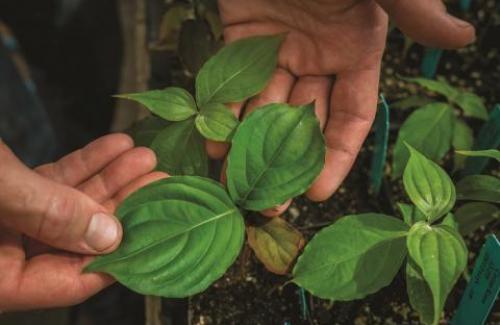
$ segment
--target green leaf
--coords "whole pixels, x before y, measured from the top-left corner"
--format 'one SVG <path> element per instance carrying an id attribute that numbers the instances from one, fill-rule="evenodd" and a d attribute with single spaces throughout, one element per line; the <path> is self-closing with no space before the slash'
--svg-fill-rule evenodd
<path id="1" fill-rule="evenodd" d="M 338 221 L 318 232 L 306 246 L 303 253 L 299 258 L 293 270 L 293 282 L 309 291 L 314 295 L 322 298 L 336 300 L 348 300 L 359 299 L 377 291 L 390 283 L 398 271 L 406 254 L 405 239 L 409 227 L 398 219 L 381 214 L 369 213 L 365 214 L 345 216 Z"/>
<path id="2" fill-rule="evenodd" d="M 432 292 L 427 283 L 424 279 L 420 267 L 410 258 L 408 258 L 406 266 L 406 282 L 407 292 L 411 306 L 418 312 L 421 322 L 425 324 L 432 324 L 434 317 Z"/>
<path id="3" fill-rule="evenodd" d="M 394 149 L 392 177 L 395 178 L 400 177 L 408 160 L 409 155 L 404 143 L 406 142 L 434 161 L 439 160 L 449 151 L 452 139 L 454 118 L 452 109 L 448 104 L 442 103 L 431 103 L 413 112 L 406 120 L 401 127 L 398 136 Z"/>
<path id="4" fill-rule="evenodd" d="M 413 205 L 402 203 L 397 203 L 397 205 L 403 217 L 403 219 L 406 224 L 410 226 L 419 221 L 425 221 L 426 219 L 425 215 Z"/>
<path id="5" fill-rule="evenodd" d="M 137 101 L 145 106 L 153 113 L 169 121 L 183 121 L 197 113 L 197 108 L 194 99 L 189 92 L 181 88 L 174 87 L 170 87 L 162 90 L 152 90 L 139 93 L 118 95 L 115 97 Z"/>
<path id="6" fill-rule="evenodd" d="M 431 226 L 424 222 L 419 222 L 412 227 L 407 238 L 407 244 L 409 255 L 421 270 L 423 277 L 427 283 L 432 293 L 433 301 L 433 324 L 438 324 L 443 307 L 447 297 L 463 270 L 465 269 L 467 261 L 467 249 L 463 240 L 458 232 L 452 228 L 446 225 Z"/>
<path id="7" fill-rule="evenodd" d="M 456 197 L 455 188 L 450 178 L 443 169 L 410 146 L 408 144 L 408 149 L 410 152 L 410 158 L 404 172 L 403 179 L 403 183 L 407 194 L 415 206 L 426 216 L 427 220 L 431 223 L 448 213 L 454 205 Z"/>
<path id="8" fill-rule="evenodd" d="M 473 136 L 473 132 L 471 128 L 461 120 L 455 117 L 454 122 L 454 128 L 453 132 L 452 145 L 455 150 L 468 150 L 472 147 L 474 139 Z M 462 169 L 465 164 L 465 157 L 458 155 L 454 155 L 454 170 Z"/>
<path id="9" fill-rule="evenodd" d="M 223 104 L 217 103 L 209 104 L 201 108 L 200 114 L 196 118 L 196 125 L 198 130 L 205 138 L 216 141 L 230 141 L 235 130 L 239 122 L 232 111 Z"/>
<path id="10" fill-rule="evenodd" d="M 128 134 L 132 137 L 136 146 L 144 146 L 149 147 L 158 134 L 164 129 L 172 123 L 156 116 L 148 116 L 132 125 L 126 132 Z"/>
<path id="11" fill-rule="evenodd" d="M 270 104 L 258 109 L 253 112 L 240 124 L 233 137 L 231 150 L 228 157 L 227 178 L 227 184 L 230 195 L 236 204 L 247 210 L 258 211 L 273 207 L 284 202 L 288 199 L 301 194 L 306 191 L 319 174 L 323 167 L 325 156 L 325 148 L 323 136 L 312 104 L 299 107 L 295 107 L 284 104 Z"/>
<path id="12" fill-rule="evenodd" d="M 452 228 L 457 231 L 459 231 L 459 227 L 458 223 L 455 218 L 453 214 L 454 213 L 449 212 L 443 219 L 440 224 L 442 225 L 446 225 Z"/>
<path id="13" fill-rule="evenodd" d="M 456 210 L 455 213 L 456 220 L 459 225 L 460 233 L 463 235 L 467 235 L 472 233 L 481 227 L 489 223 L 494 220 L 498 220 L 500 217 L 500 209 L 494 205 L 489 203 L 481 202 L 470 202 L 463 205 Z"/>
<path id="14" fill-rule="evenodd" d="M 484 157 L 496 159 L 498 161 L 500 161 L 500 150 L 494 149 L 489 149 L 487 150 L 470 151 L 464 150 L 457 150 L 456 153 L 461 155 L 473 157 Z"/>
<path id="15" fill-rule="evenodd" d="M 86 268 L 85 272 L 102 272 L 109 273 L 122 284 L 139 293 L 167 297 L 185 297 L 201 292 L 221 276 L 235 260 L 241 249 L 244 239 L 244 221 L 238 210 L 234 205 L 221 185 L 209 179 L 192 176 L 177 176 L 155 182 L 139 190 L 126 199 L 117 212 L 124 229 L 124 236 L 121 244 L 117 250 L 108 255 L 98 257 Z"/>
<path id="16" fill-rule="evenodd" d="M 482 99 L 478 96 L 472 93 L 468 92 L 462 92 L 453 98 L 451 100 L 462 109 L 464 116 L 478 118 L 478 119 L 487 120 L 488 118 L 488 112 L 484 104 Z"/>
<path id="17" fill-rule="evenodd" d="M 197 102 L 200 106 L 204 106 L 209 103 L 222 103 L 239 102 L 259 93 L 265 87 L 276 67 L 277 63 L 279 47 L 283 39 L 282 35 L 276 36 L 260 36 L 243 39 L 230 44 L 221 49 L 218 53 L 207 61 L 201 69 L 196 79 L 196 94 Z"/>
<path id="18" fill-rule="evenodd" d="M 157 169 L 168 173 L 171 175 L 193 175 L 204 176 L 208 175 L 208 160 L 205 148 L 205 141 L 195 128 L 194 118 L 180 122 L 173 123 L 161 131 L 156 137 L 151 145 L 151 149 L 156 153 L 158 161 Z"/>
<path id="19" fill-rule="evenodd" d="M 425 96 L 413 95 L 414 96 L 410 96 L 398 101 L 391 104 L 391 108 L 405 110 L 411 108 L 420 107 L 431 103 L 435 101 Z"/>
<path id="20" fill-rule="evenodd" d="M 301 233 L 290 225 L 283 219 L 279 217 L 269 218 L 261 217 L 267 219 L 265 223 L 257 225 L 251 225 L 246 228 L 247 232 L 249 246 L 253 249 L 257 257 L 265 266 L 270 271 L 277 274 L 286 274 L 297 256 L 304 243 L 304 239 Z"/>
<path id="21" fill-rule="evenodd" d="M 498 177 L 487 175 L 471 175 L 463 178 L 457 184 L 457 199 L 462 200 L 471 200 L 484 201 L 494 203 L 500 203 L 500 180 Z"/>
<path id="22" fill-rule="evenodd" d="M 422 78 L 403 78 L 404 80 L 415 83 L 430 91 L 440 94 L 444 96 L 449 100 L 450 100 L 458 96 L 460 92 L 459 90 L 453 87 L 444 80 L 438 80 Z"/>

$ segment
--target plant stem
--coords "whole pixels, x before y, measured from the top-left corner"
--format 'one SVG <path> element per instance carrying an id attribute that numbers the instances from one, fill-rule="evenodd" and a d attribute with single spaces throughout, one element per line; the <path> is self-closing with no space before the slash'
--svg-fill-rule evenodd
<path id="1" fill-rule="evenodd" d="M 151 296 L 147 295 L 149 296 L 145 296 L 145 325 L 162 325 L 161 316 L 162 303 L 161 302 L 161 297 Z"/>

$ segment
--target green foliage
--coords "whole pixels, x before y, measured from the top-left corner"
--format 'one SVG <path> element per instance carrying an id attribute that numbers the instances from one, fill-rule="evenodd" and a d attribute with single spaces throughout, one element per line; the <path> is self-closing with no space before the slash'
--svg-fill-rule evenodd
<path id="1" fill-rule="evenodd" d="M 214 56 L 205 63 L 199 72 L 196 81 L 196 96 L 198 105 L 202 107 L 210 103 L 225 103 L 242 101 L 260 92 L 266 85 L 277 65 L 277 52 L 283 39 L 283 36 L 259 36 L 236 41 L 228 45 L 222 49 Z"/>
<path id="2" fill-rule="evenodd" d="M 225 105 L 218 103 L 209 104 L 204 107 L 196 118 L 196 125 L 198 130 L 205 138 L 217 141 L 230 141 L 231 137 L 239 122 L 231 110 L 228 109 Z"/>
<path id="3" fill-rule="evenodd" d="M 421 107 L 431 103 L 433 102 L 433 100 L 427 97 L 418 95 L 413 95 L 398 101 L 391 104 L 391 108 L 405 110 L 411 108 Z"/>
<path id="4" fill-rule="evenodd" d="M 450 149 L 453 132 L 453 126 L 454 118 L 452 109 L 448 104 L 442 103 L 431 103 L 413 112 L 401 126 L 394 149 L 392 177 L 395 178 L 400 177 L 403 172 L 409 156 L 408 152 L 405 146 L 405 142 L 409 144 L 429 158 L 435 161 L 439 161 L 446 153 Z"/>
<path id="5" fill-rule="evenodd" d="M 170 87 L 163 90 L 152 90 L 140 93 L 118 95 L 115 97 L 137 101 L 145 106 L 153 113 L 169 121 L 182 121 L 196 114 L 197 114 L 197 108 L 194 99 L 189 92 L 181 88 L 174 87 Z"/>
<path id="6" fill-rule="evenodd" d="M 498 177 L 486 175 L 471 175 L 463 178 L 457 184 L 457 199 L 462 200 L 472 200 L 489 202 L 494 203 L 500 203 L 500 180 Z"/>
<path id="7" fill-rule="evenodd" d="M 471 149 L 474 141 L 472 129 L 464 122 L 456 117 L 454 123 L 454 128 L 452 140 L 452 145 L 455 150 L 467 150 Z M 462 169 L 465 164 L 465 157 L 456 154 L 454 157 L 454 166 L 455 170 Z"/>
<path id="8" fill-rule="evenodd" d="M 232 146 L 227 162 L 227 184 L 230 195 L 236 204 L 247 210 L 258 211 L 273 207 L 284 202 L 288 199 L 305 192 L 319 174 L 324 165 L 325 153 L 324 139 L 315 114 L 313 105 L 295 107 L 285 104 L 271 104 L 258 109 L 253 112 L 241 123 L 233 137 Z"/>
<path id="9" fill-rule="evenodd" d="M 451 180 L 444 170 L 443 170 L 436 164 L 428 159 L 412 147 L 408 145 L 408 149 L 410 152 L 410 158 L 404 172 L 403 179 L 403 183 L 408 196 L 415 205 L 426 217 L 429 223 L 431 223 L 448 213 L 454 205 L 456 197 L 455 188 Z"/>
<path id="10" fill-rule="evenodd" d="M 464 156 L 475 157 L 483 157 L 497 159 L 495 160 L 500 161 L 500 150 L 494 149 L 489 149 L 487 150 L 468 151 L 466 150 L 457 150 L 456 153 Z"/>
<path id="11" fill-rule="evenodd" d="M 415 83 L 433 92 L 437 93 L 446 97 L 449 102 L 458 106 L 463 112 L 464 116 L 477 118 L 485 121 L 488 117 L 488 112 L 481 98 L 473 93 L 461 90 L 451 86 L 444 80 L 435 80 L 423 78 L 405 78 L 405 80 Z"/>
<path id="12" fill-rule="evenodd" d="M 177 176 L 155 182 L 132 194 L 120 207 L 117 212 L 124 229 L 124 235 L 122 243 L 116 251 L 108 255 L 98 257 L 86 268 L 87 272 L 96 271 L 109 273 L 120 282 L 133 290 L 144 294 L 159 295 L 167 297 L 185 297 L 202 291 L 222 275 L 235 260 L 241 249 L 244 237 L 244 225 L 243 218 L 221 185 L 211 180 L 193 176 Z"/>
<path id="13" fill-rule="evenodd" d="M 425 324 L 432 324 L 434 319 L 433 298 L 431 290 L 423 276 L 420 267 L 408 256 L 406 266 L 406 284 L 408 297 L 411 305 L 419 314 L 421 322 Z"/>
<path id="14" fill-rule="evenodd" d="M 489 203 L 483 202 L 469 202 L 459 207 L 455 212 L 455 218 L 459 226 L 460 233 L 463 235 L 468 235 L 472 233 L 481 227 L 491 222 L 500 218 L 500 209 L 494 205 Z"/>
<path id="15" fill-rule="evenodd" d="M 380 214 L 370 213 L 366 214 L 345 216 L 332 225 L 323 229 L 308 243 L 293 270 L 293 282 L 299 285 L 319 297 L 336 300 L 350 300 L 362 298 L 369 294 L 377 291 L 391 282 L 401 265 L 406 254 L 405 239 L 409 227 L 398 219 Z"/>
<path id="16" fill-rule="evenodd" d="M 417 222 L 410 230 L 407 239 L 408 252 L 410 257 L 421 270 L 422 277 L 428 285 L 432 295 L 433 317 L 432 324 L 438 324 L 440 317 L 446 298 L 466 266 L 467 260 L 467 249 L 463 240 L 458 232 L 454 229 L 446 225 L 431 226 L 424 222 Z M 424 311 L 421 315 L 426 322 L 430 319 L 429 316 L 428 307 L 423 305 L 422 299 L 417 299 L 415 294 L 412 299 L 418 311 Z M 418 278 L 412 272 L 413 279 Z M 421 287 L 421 280 L 418 285 Z"/>
<path id="17" fill-rule="evenodd" d="M 157 169 L 168 173 L 172 175 L 195 175 L 204 176 L 208 175 L 208 158 L 205 149 L 204 140 L 195 127 L 194 119 L 192 118 L 184 121 L 170 124 L 158 133 L 150 145 L 151 149 L 155 152 L 158 158 Z"/>
<path id="18" fill-rule="evenodd" d="M 297 256 L 304 243 L 304 239 L 301 233 L 294 228 L 283 219 L 279 217 L 271 218 L 260 217 L 267 220 L 262 224 L 247 226 L 248 243 L 255 253 L 257 258 L 262 262 L 269 271 L 278 274 L 286 274 Z"/>
<path id="19" fill-rule="evenodd" d="M 426 219 L 425 215 L 417 208 L 413 205 L 402 203 L 398 203 L 397 205 L 400 211 L 402 216 L 405 223 L 410 226 L 419 221 L 425 221 Z"/>
<path id="20" fill-rule="evenodd" d="M 149 116 L 137 122 L 131 127 L 126 131 L 133 139 L 136 146 L 144 146 L 149 147 L 160 131 L 169 126 L 172 123 L 165 120 L 155 116 Z"/>

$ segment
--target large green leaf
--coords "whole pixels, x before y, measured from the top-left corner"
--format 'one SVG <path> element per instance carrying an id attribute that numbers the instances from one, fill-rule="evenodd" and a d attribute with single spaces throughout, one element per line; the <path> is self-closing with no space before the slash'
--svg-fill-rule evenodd
<path id="1" fill-rule="evenodd" d="M 205 141 L 203 137 L 199 134 L 195 126 L 194 117 L 184 121 L 173 123 L 161 131 L 152 142 L 151 147 L 156 153 L 158 161 L 157 169 L 168 173 L 171 175 L 193 175 L 206 176 L 208 173 L 208 160 L 204 145 Z"/>
<path id="2" fill-rule="evenodd" d="M 196 93 L 197 103 L 202 107 L 208 103 L 225 103 L 242 101 L 260 92 L 266 85 L 277 65 L 278 50 L 284 36 L 279 35 L 277 36 L 260 36 L 243 39 L 230 44 L 221 49 L 218 53 L 209 59 L 202 67 L 196 79 Z"/>
<path id="3" fill-rule="evenodd" d="M 408 144 L 408 149 L 410 152 L 410 158 L 404 172 L 403 179 L 404 187 L 408 196 L 418 209 L 426 216 L 428 221 L 432 222 L 438 219 L 448 213 L 454 205 L 456 198 L 455 188 L 450 178 L 443 169 L 410 146 Z"/>
<path id="4" fill-rule="evenodd" d="M 432 324 L 434 319 L 433 302 L 433 298 L 431 290 L 423 277 L 421 269 L 412 259 L 408 257 L 406 267 L 406 284 L 408 297 L 411 305 L 419 314 L 421 322 L 425 324 Z"/>
<path id="5" fill-rule="evenodd" d="M 444 80 L 438 80 L 423 78 L 404 78 L 404 80 L 412 82 L 417 84 L 430 91 L 440 94 L 444 96 L 449 100 L 458 96 L 460 92 L 459 90 L 453 87 Z"/>
<path id="6" fill-rule="evenodd" d="M 461 150 L 457 150 L 456 153 L 464 156 L 477 157 L 483 157 L 497 159 L 495 160 L 500 161 L 500 150 L 496 149 L 490 149 L 486 150 L 479 150 L 475 151 Z"/>
<path id="7" fill-rule="evenodd" d="M 279 217 L 272 218 L 260 217 L 268 220 L 262 224 L 247 226 L 248 243 L 255 253 L 257 257 L 265 266 L 270 271 L 279 274 L 286 274 L 297 256 L 304 243 L 304 239 L 301 233 L 290 225 L 283 219 Z"/>
<path id="8" fill-rule="evenodd" d="M 467 150 L 471 149 L 474 140 L 473 136 L 473 132 L 471 128 L 467 124 L 461 120 L 455 117 L 454 124 L 454 128 L 452 141 L 452 145 L 455 150 Z M 465 162 L 465 157 L 455 154 L 454 159 L 454 170 L 463 169 Z"/>
<path id="9" fill-rule="evenodd" d="M 126 132 L 132 137 L 136 146 L 145 146 L 149 147 L 158 134 L 164 129 L 172 123 L 156 116 L 148 116 L 132 125 Z"/>
<path id="10" fill-rule="evenodd" d="M 490 202 L 495 203 L 500 203 L 500 178 L 494 176 L 486 175 L 471 175 L 463 178 L 457 184 L 457 198 L 460 200 L 473 200 Z"/>
<path id="11" fill-rule="evenodd" d="M 270 104 L 256 110 L 241 123 L 233 137 L 231 150 L 228 157 L 227 182 L 229 193 L 237 205 L 248 210 L 258 211 L 273 207 L 284 202 L 288 199 L 305 192 L 319 174 L 324 165 L 325 153 L 324 139 L 312 104 L 299 107 L 295 107 L 284 104 Z"/>
<path id="12" fill-rule="evenodd" d="M 460 232 L 463 235 L 467 235 L 472 233 L 481 227 L 485 225 L 494 220 L 500 219 L 500 209 L 494 205 L 489 203 L 483 202 L 469 202 L 459 207 L 455 212 L 455 218 L 458 223 Z"/>
<path id="13" fill-rule="evenodd" d="M 115 97 L 137 101 L 145 106 L 153 113 L 169 121 L 180 121 L 185 120 L 197 113 L 197 108 L 194 99 L 189 92 L 181 88 L 175 87 L 170 87 L 162 90 L 152 90 L 138 93 L 118 95 Z"/>
<path id="14" fill-rule="evenodd" d="M 396 142 L 394 149 L 392 177 L 395 178 L 399 177 L 402 173 L 409 157 L 408 152 L 404 144 L 406 142 L 434 161 L 438 161 L 447 153 L 450 148 L 453 132 L 453 126 L 454 118 L 452 109 L 448 104 L 442 103 L 431 103 L 413 112 L 406 120 L 401 127 Z"/>
<path id="15" fill-rule="evenodd" d="M 318 232 L 306 246 L 293 270 L 293 282 L 309 291 L 314 295 L 323 298 L 337 300 L 348 300 L 359 299 L 377 291 L 390 283 L 398 271 L 406 254 L 405 239 L 409 227 L 398 219 L 380 214 L 370 213 L 365 214 L 345 216 L 332 225 L 325 228 Z"/>
<path id="16" fill-rule="evenodd" d="M 217 103 L 209 104 L 203 107 L 200 113 L 196 118 L 196 125 L 198 130 L 205 138 L 216 141 L 229 141 L 231 138 L 239 122 L 232 111 L 223 104 Z"/>
<path id="17" fill-rule="evenodd" d="M 244 240 L 244 221 L 237 208 L 232 202 L 222 186 L 213 180 L 192 176 L 178 176 L 158 181 L 143 188 L 130 196 L 120 207 L 117 212 L 124 229 L 124 236 L 121 244 L 116 251 L 108 255 L 98 257 L 86 268 L 86 272 L 93 271 L 109 273 L 121 283 L 138 293 L 168 297 L 185 297 L 201 292 L 222 275 L 238 256 Z"/>
<path id="18" fill-rule="evenodd" d="M 432 293 L 433 301 L 433 311 L 434 318 L 432 323 L 438 325 L 440 317 L 446 298 L 466 266 L 467 260 L 467 249 L 463 240 L 458 232 L 454 229 L 446 225 L 431 226 L 424 222 L 417 222 L 410 230 L 407 240 L 408 251 L 411 258 L 421 270 L 422 274 Z"/>

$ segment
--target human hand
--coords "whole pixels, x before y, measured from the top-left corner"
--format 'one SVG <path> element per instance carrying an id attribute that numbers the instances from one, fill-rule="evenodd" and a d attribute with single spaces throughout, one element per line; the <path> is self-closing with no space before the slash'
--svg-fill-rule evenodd
<path id="1" fill-rule="evenodd" d="M 82 274 L 82 269 L 92 259 L 92 255 L 112 252 L 119 244 L 122 234 L 120 223 L 112 214 L 117 206 L 127 195 L 150 182 L 166 177 L 165 173 L 151 172 L 157 163 L 153 152 L 146 148 L 133 148 L 133 141 L 125 134 L 113 134 L 101 138 L 54 163 L 41 166 L 32 171 L 26 167 L 0 141 L 0 310 L 9 310 L 52 307 L 77 304 L 114 282 L 110 276 L 96 273 Z"/>
<path id="2" fill-rule="evenodd" d="M 404 33 L 421 43 L 431 47 L 454 48 L 465 46 L 475 39 L 475 31 L 471 25 L 448 15 L 441 0 L 402 1 L 388 0 L 272 0 L 219 0 L 219 8 L 224 28 L 225 41 L 230 42 L 242 38 L 258 35 L 286 33 L 286 37 L 280 49 L 278 67 L 265 90 L 246 104 L 243 115 L 248 115 L 255 107 L 274 102 L 287 102 L 298 105 L 315 101 L 316 113 L 324 132 L 327 149 L 325 167 L 306 195 L 314 201 L 326 200 L 339 187 L 351 168 L 362 144 L 370 129 L 375 116 L 378 96 L 379 72 L 387 35 L 388 15 Z M 222 158 L 227 151 L 227 145 L 209 142 L 206 149 L 212 158 Z M 290 201 L 281 206 L 264 212 L 265 216 L 278 215 L 288 207 Z M 240 117 L 243 103 L 238 103 L 230 106 L 236 115 Z"/>

